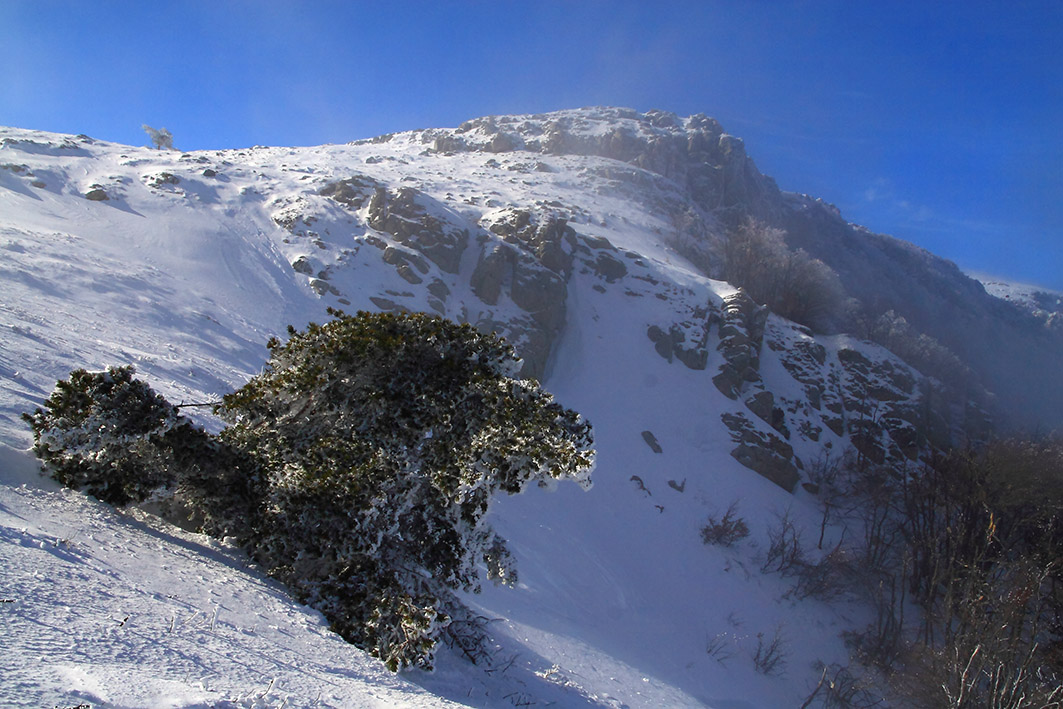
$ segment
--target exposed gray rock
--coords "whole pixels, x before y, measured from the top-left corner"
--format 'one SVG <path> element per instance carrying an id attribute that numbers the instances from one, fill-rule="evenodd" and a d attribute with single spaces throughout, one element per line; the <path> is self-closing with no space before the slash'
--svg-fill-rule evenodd
<path id="1" fill-rule="evenodd" d="M 674 351 L 676 344 L 676 335 L 678 335 L 680 343 L 685 338 L 679 330 L 673 327 L 667 333 L 655 325 L 651 325 L 648 329 L 647 334 L 650 340 L 654 343 L 655 351 L 669 362 L 673 361 Z"/>
<path id="2" fill-rule="evenodd" d="M 678 326 L 674 325 L 666 332 L 657 326 L 653 325 L 648 328 L 647 334 L 650 340 L 654 342 L 655 351 L 661 356 L 670 362 L 675 358 L 692 370 L 702 370 L 706 368 L 708 355 L 707 350 L 703 347 L 696 346 L 688 348 L 683 346 L 686 336 Z"/>
<path id="3" fill-rule="evenodd" d="M 85 195 L 85 199 L 92 201 L 106 201 L 110 199 L 105 190 L 99 187 L 96 187 L 89 190 Z"/>
<path id="4" fill-rule="evenodd" d="M 590 256 L 582 258 L 583 263 L 587 265 L 589 269 L 600 277 L 611 283 L 626 276 L 628 272 L 627 266 L 618 258 L 613 255 L 619 252 L 614 245 L 606 238 L 588 235 L 582 237 L 583 244 L 580 250 Z"/>
<path id="5" fill-rule="evenodd" d="M 552 340 L 530 316 L 511 318 L 503 321 L 494 319 L 489 313 L 485 313 L 472 324 L 483 333 L 493 333 L 502 337 L 512 344 L 522 359 L 521 377 L 526 378 L 539 379 L 545 370 L 551 349 Z"/>
<path id="6" fill-rule="evenodd" d="M 484 245 L 477 264 L 470 278 L 470 288 L 487 305 L 497 305 L 505 289 L 513 303 L 527 313 L 526 317 L 515 318 L 500 328 L 508 339 L 513 343 L 523 360 L 522 377 L 540 378 L 544 373 L 553 344 L 564 323 L 567 288 L 565 281 L 560 275 L 547 268 L 529 253 L 518 246 L 488 240 Z"/>
<path id="7" fill-rule="evenodd" d="M 693 370 L 703 370 L 707 367 L 708 351 L 702 348 L 684 348 L 678 345 L 674 350 L 676 356 L 684 365 Z"/>
<path id="8" fill-rule="evenodd" d="M 168 185 L 176 185 L 180 183 L 180 179 L 174 174 L 167 172 L 163 172 L 144 176 L 145 183 L 150 187 L 158 189 Z"/>
<path id="9" fill-rule="evenodd" d="M 435 279 L 426 287 L 430 293 L 441 301 L 445 301 L 450 294 L 450 290 L 444 282 L 438 279 Z"/>
<path id="10" fill-rule="evenodd" d="M 507 276 L 512 258 L 512 254 L 504 245 L 495 244 L 490 246 L 481 253 L 480 258 L 470 280 L 470 286 L 473 292 L 485 303 L 489 305 L 497 304 L 502 288 L 503 281 Z"/>
<path id="11" fill-rule="evenodd" d="M 292 199 L 281 199 L 273 201 L 277 208 L 271 216 L 274 223 L 296 236 L 306 236 L 315 237 L 316 233 L 307 231 L 302 227 L 308 227 L 316 221 L 316 217 L 307 213 L 309 205 L 305 198 L 300 197 Z"/>
<path id="12" fill-rule="evenodd" d="M 646 493 L 648 496 L 652 496 L 652 493 L 646 486 L 643 479 L 637 475 L 632 475 L 629 479 L 630 481 L 635 483 L 636 487 L 641 491 Z"/>
<path id="13" fill-rule="evenodd" d="M 822 373 L 826 358 L 826 351 L 823 346 L 811 339 L 792 339 L 770 338 L 765 341 L 771 349 L 779 353 L 780 362 L 795 380 L 802 384 L 806 400 L 817 410 L 821 409 L 825 397 L 830 398 L 825 380 Z"/>
<path id="14" fill-rule="evenodd" d="M 598 252 L 596 259 L 590 264 L 593 271 L 608 282 L 612 283 L 627 275 L 628 270 L 625 264 L 621 261 L 607 252 Z"/>
<path id="15" fill-rule="evenodd" d="M 369 203 L 367 223 L 374 229 L 388 233 L 401 243 L 422 253 L 445 272 L 457 273 L 460 265 L 461 255 L 468 242 L 468 232 L 431 213 L 426 205 L 432 204 L 431 200 L 412 188 L 404 187 L 389 191 L 381 187 L 376 189 Z M 434 211 L 440 211 L 441 206 L 433 204 Z"/>
<path id="16" fill-rule="evenodd" d="M 721 418 L 731 432 L 732 440 L 739 445 L 730 453 L 739 463 L 770 480 L 791 493 L 801 477 L 798 468 L 799 460 L 795 458 L 792 447 L 787 443 L 773 434 L 759 429 L 742 414 L 724 413 Z"/>
<path id="17" fill-rule="evenodd" d="M 508 152 L 517 148 L 520 140 L 511 135 L 499 132 L 495 135 L 485 147 L 488 152 L 497 153 Z"/>
<path id="18" fill-rule="evenodd" d="M 510 295 L 515 304 L 532 315 L 536 322 L 546 331 L 552 333 L 559 331 L 564 322 L 567 288 L 564 280 L 555 273 L 542 267 L 539 263 L 529 257 L 515 259 Z"/>
<path id="19" fill-rule="evenodd" d="M 933 386 L 928 382 L 920 393 L 914 374 L 908 367 L 888 358 L 872 360 L 865 354 L 854 349 L 845 348 L 838 350 L 838 359 L 845 375 L 842 381 L 842 401 L 846 412 L 845 423 L 850 440 L 861 456 L 871 463 L 880 464 L 888 460 L 915 459 L 921 450 L 934 441 L 945 443 L 951 439 L 949 428 L 930 394 Z"/>
<path id="20" fill-rule="evenodd" d="M 314 270 L 310 261 L 305 256 L 301 256 L 292 263 L 293 269 L 298 273 L 309 275 L 313 274 Z"/>
<path id="21" fill-rule="evenodd" d="M 421 274 L 427 274 L 429 270 L 428 264 L 419 256 L 405 252 L 393 247 L 389 246 L 384 249 L 382 257 L 385 262 L 396 267 L 397 272 L 403 279 L 412 284 L 419 284 L 424 281 L 418 274 L 418 270 Z"/>
<path id="22" fill-rule="evenodd" d="M 328 293 L 335 295 L 339 295 L 339 291 L 334 286 L 323 279 L 317 278 L 312 278 L 309 283 L 312 289 L 319 295 L 324 295 Z"/>
<path id="23" fill-rule="evenodd" d="M 615 246 L 606 238 L 592 235 L 584 235 L 582 238 L 588 248 L 594 250 L 606 250 L 616 252 L 617 250 Z"/>
<path id="24" fill-rule="evenodd" d="M 725 359 L 712 381 L 721 392 L 732 399 L 738 399 L 746 384 L 760 382 L 759 361 L 765 326 L 769 312 L 765 307 L 757 305 L 742 289 L 724 298 L 722 320 L 719 332 L 720 341 L 717 347 Z"/>
<path id="25" fill-rule="evenodd" d="M 711 300 L 704 305 L 691 308 L 690 317 L 669 326 L 667 331 L 655 325 L 648 327 L 647 334 L 658 354 L 670 362 L 675 358 L 692 370 L 704 370 L 707 365 L 709 353 L 707 347 L 711 328 L 720 322 L 720 313 Z M 653 284 L 657 283 L 655 279 L 635 276 Z"/>
<path id="26" fill-rule="evenodd" d="M 780 407 L 775 405 L 775 398 L 772 392 L 767 390 L 761 390 L 746 398 L 745 403 L 751 412 L 789 440 L 791 434 L 786 424 L 785 411 Z"/>
<path id="27" fill-rule="evenodd" d="M 392 300 L 386 298 L 375 296 L 371 296 L 370 301 L 383 311 L 394 311 L 407 312 L 408 309 Z"/>
<path id="28" fill-rule="evenodd" d="M 319 194 L 330 198 L 352 210 L 359 210 L 374 195 L 377 190 L 382 187 L 381 183 L 370 177 L 362 175 L 356 175 L 349 178 L 327 184 L 319 190 Z"/>
<path id="29" fill-rule="evenodd" d="M 470 149 L 466 142 L 460 137 L 446 134 L 438 136 L 434 139 L 434 151 L 441 153 L 451 153 L 464 152 Z"/>
<path id="30" fill-rule="evenodd" d="M 396 269 L 399 276 L 409 283 L 414 285 L 423 283 L 423 279 L 407 264 L 400 264 Z"/>
<path id="31" fill-rule="evenodd" d="M 534 256 L 545 267 L 566 277 L 571 270 L 572 254 L 576 244 L 576 235 L 565 219 L 558 217 L 554 214 L 536 215 L 529 211 L 520 209 L 508 209 L 481 223 L 488 230 L 500 236 L 508 243 L 517 245 Z"/>
<path id="32" fill-rule="evenodd" d="M 753 394 L 744 400 L 748 409 L 758 417 L 770 425 L 772 425 L 773 412 L 775 409 L 775 402 L 773 393 L 771 391 L 763 390 Z"/>
<path id="33" fill-rule="evenodd" d="M 655 454 L 661 454 L 663 450 L 655 436 L 650 430 L 646 430 L 641 433 L 643 439 Z"/>
<path id="34" fill-rule="evenodd" d="M 740 139 L 724 134 L 718 121 L 699 114 L 684 121 L 669 112 L 653 111 L 642 114 L 624 108 L 598 108 L 577 117 L 570 114 L 554 114 L 530 120 L 515 116 L 492 117 L 467 121 L 454 132 L 442 132 L 434 137 L 436 150 L 453 152 L 474 149 L 496 152 L 510 144 L 531 151 L 560 155 L 596 155 L 624 162 L 684 185 L 702 209 L 719 214 L 729 226 L 737 226 L 746 214 L 762 218 L 779 214 L 782 196 L 774 181 L 760 173 L 746 153 Z M 580 129 L 590 122 L 601 122 L 603 130 L 586 132 Z"/>
<path id="35" fill-rule="evenodd" d="M 512 330 L 517 337 L 518 347 L 523 363 L 520 375 L 524 378 L 540 380 L 545 372 L 556 336 L 556 333 L 549 333 L 533 322 L 527 321 L 514 323 Z"/>

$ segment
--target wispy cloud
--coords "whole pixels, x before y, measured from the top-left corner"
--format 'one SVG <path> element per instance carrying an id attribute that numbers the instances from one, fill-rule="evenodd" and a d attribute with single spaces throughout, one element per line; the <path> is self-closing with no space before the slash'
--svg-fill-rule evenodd
<path id="1" fill-rule="evenodd" d="M 904 239 L 916 241 L 936 252 L 958 258 L 960 253 L 975 254 L 994 244 L 1010 243 L 1037 230 L 1032 224 L 1013 220 L 1007 221 L 972 217 L 966 214 L 958 214 L 914 200 L 896 190 L 888 178 L 875 178 L 862 192 L 860 201 L 846 209 L 856 221 L 865 223 Z"/>
<path id="2" fill-rule="evenodd" d="M 938 214 L 930 206 L 914 202 L 907 198 L 898 195 L 890 180 L 879 176 L 862 193 L 864 206 L 873 206 L 878 210 L 890 213 L 895 220 L 912 225 L 917 225 L 924 228 L 944 219 Z"/>

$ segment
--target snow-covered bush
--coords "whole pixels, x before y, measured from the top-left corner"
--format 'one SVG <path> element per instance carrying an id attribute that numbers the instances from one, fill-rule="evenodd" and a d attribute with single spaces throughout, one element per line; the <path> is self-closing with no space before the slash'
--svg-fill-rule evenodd
<path id="1" fill-rule="evenodd" d="M 591 426 L 579 415 L 560 406 L 533 381 L 514 379 L 520 363 L 509 345 L 472 327 L 421 314 L 347 314 L 330 310 L 336 318 L 324 325 L 310 324 L 303 333 L 289 327 L 289 342 L 270 341 L 271 358 L 261 374 L 225 399 L 218 412 L 231 424 L 220 436 L 229 445 L 246 453 L 256 466 L 266 492 L 248 549 L 271 573 L 289 585 L 300 598 L 322 611 L 341 635 L 380 657 L 392 670 L 411 665 L 430 666 L 434 648 L 460 604 L 453 591 L 478 589 L 480 565 L 486 566 L 488 576 L 504 582 L 513 577 L 508 550 L 484 518 L 494 492 L 519 493 L 530 484 L 546 485 L 558 478 L 571 478 L 587 486 L 594 457 Z"/>
<path id="2" fill-rule="evenodd" d="M 177 413 L 177 409 L 143 382 L 133 378 L 134 367 L 113 367 L 104 372 L 73 371 L 68 380 L 59 381 L 50 397 L 32 414 L 23 414 L 33 431 L 35 452 L 49 474 L 65 486 L 83 490 L 103 501 L 117 505 L 143 500 L 158 488 L 174 483 L 177 469 L 190 458 L 205 435 Z"/>
<path id="3" fill-rule="evenodd" d="M 143 123 L 142 128 L 148 135 L 153 145 L 157 149 L 164 149 L 173 150 L 173 136 L 165 127 L 157 129 Z"/>

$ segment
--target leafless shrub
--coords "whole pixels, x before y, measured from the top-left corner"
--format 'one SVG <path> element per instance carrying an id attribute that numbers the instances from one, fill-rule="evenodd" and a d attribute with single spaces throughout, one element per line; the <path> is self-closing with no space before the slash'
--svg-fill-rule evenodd
<path id="1" fill-rule="evenodd" d="M 751 219 L 727 235 L 723 247 L 724 273 L 726 279 L 734 285 L 742 287 L 758 303 L 766 304 L 774 312 L 793 321 L 821 330 L 829 327 L 840 314 L 845 300 L 843 288 L 837 275 L 830 267 L 801 250 L 791 251 L 785 243 L 785 232 Z"/>
<path id="2" fill-rule="evenodd" d="M 804 563 L 796 567 L 796 583 L 787 595 L 802 599 L 811 597 L 824 601 L 836 599 L 846 593 L 847 584 L 854 572 L 849 554 L 840 543 L 816 563 Z"/>
<path id="3" fill-rule="evenodd" d="M 459 617 L 453 618 L 447 625 L 442 634 L 443 641 L 448 647 L 459 650 L 471 663 L 478 665 L 489 663 L 492 658 L 492 654 L 488 642 L 489 636 L 486 629 L 490 621 L 485 617 L 466 612 Z"/>
<path id="4" fill-rule="evenodd" d="M 729 546 L 747 537 L 750 532 L 747 524 L 738 514 L 738 501 L 731 503 L 724 515 L 718 520 L 714 517 L 710 517 L 701 531 L 702 539 L 705 544 Z"/>
<path id="5" fill-rule="evenodd" d="M 843 468 L 844 459 L 832 459 L 828 451 L 808 468 L 808 476 L 811 487 L 822 506 L 822 512 L 819 537 L 817 544 L 817 549 L 822 549 L 827 528 L 829 523 L 838 516 L 846 492 L 844 483 Z"/>
<path id="6" fill-rule="evenodd" d="M 756 671 L 767 676 L 773 676 L 781 674 L 786 665 L 786 656 L 781 626 L 777 626 L 770 638 L 766 638 L 764 633 L 757 633 L 757 647 L 753 656 L 753 661 Z"/>
<path id="7" fill-rule="evenodd" d="M 173 136 L 165 127 L 157 129 L 145 124 L 141 127 L 148 135 L 153 145 L 157 149 L 164 149 L 173 150 Z"/>
<path id="8" fill-rule="evenodd" d="M 858 460 L 855 465 L 863 468 L 853 477 L 852 492 L 855 502 L 855 517 L 861 534 L 863 561 L 866 568 L 874 570 L 886 568 L 896 561 L 896 555 L 902 539 L 902 523 L 898 518 L 899 477 L 904 475 L 886 466 L 869 466 Z"/>
<path id="9" fill-rule="evenodd" d="M 947 613 L 953 622 L 942 625 L 942 643 L 931 657 L 934 676 L 939 679 L 940 697 L 949 708 L 984 707 L 991 709 L 1018 709 L 1029 706 L 1063 706 L 1063 684 L 1042 661 L 1039 642 L 1047 636 L 1042 627 L 1049 580 L 1055 564 L 1039 567 L 1029 559 L 1007 568 L 999 568 L 986 575 L 971 574 L 957 590 L 955 607 Z"/>
<path id="10" fill-rule="evenodd" d="M 883 699 L 877 698 L 873 690 L 873 685 L 864 678 L 853 674 L 849 667 L 835 663 L 823 666 L 819 681 L 799 709 L 808 709 L 817 698 L 822 709 L 869 709 L 883 704 Z"/>
<path id="11" fill-rule="evenodd" d="M 761 573 L 776 573 L 787 574 L 795 572 L 804 566 L 804 552 L 801 545 L 800 534 L 791 516 L 791 510 L 787 509 L 783 514 L 776 514 L 777 524 L 768 530 L 769 545 L 764 562 L 761 567 Z"/>
<path id="12" fill-rule="evenodd" d="M 891 309 L 881 313 L 876 319 L 866 312 L 853 318 L 862 321 L 861 335 L 887 348 L 926 375 L 934 377 L 958 392 L 964 392 L 976 378 L 969 366 L 953 352 L 928 334 L 915 330 L 903 316 Z"/>
<path id="13" fill-rule="evenodd" d="M 891 574 L 878 574 L 869 578 L 865 590 L 875 612 L 874 620 L 863 632 L 846 634 L 850 643 L 854 647 L 862 663 L 886 670 L 893 668 L 897 661 L 909 651 L 910 644 L 905 635 L 906 580 L 903 576 L 899 579 Z"/>
<path id="14" fill-rule="evenodd" d="M 722 665 L 726 665 L 727 661 L 734 657 L 735 653 L 733 642 L 734 637 L 725 633 L 720 633 L 708 639 L 706 643 L 706 651 L 708 655 Z"/>
<path id="15" fill-rule="evenodd" d="M 954 709 L 982 708 L 1063 707 L 1060 659 L 1052 652 L 1063 631 L 1063 587 L 1060 560 L 1063 547 L 1063 444 L 1050 441 L 999 441 L 977 450 L 953 451 L 928 461 L 924 469 L 895 477 L 882 504 L 876 495 L 864 495 L 862 503 L 876 510 L 892 506 L 890 513 L 862 513 L 865 521 L 884 520 L 888 523 L 868 528 L 886 530 L 886 534 L 867 533 L 865 540 L 889 539 L 896 552 L 865 553 L 864 561 L 877 581 L 870 589 L 878 617 L 866 632 L 854 637 L 863 660 L 894 672 L 898 690 L 914 703 Z M 909 597 L 921 610 L 906 627 L 904 613 Z"/>

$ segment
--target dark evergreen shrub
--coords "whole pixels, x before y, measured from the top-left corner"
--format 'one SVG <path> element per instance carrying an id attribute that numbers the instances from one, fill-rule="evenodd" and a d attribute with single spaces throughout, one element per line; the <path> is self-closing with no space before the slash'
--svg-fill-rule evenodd
<path id="1" fill-rule="evenodd" d="M 220 436 L 226 444 L 245 453 L 260 479 L 264 497 L 248 548 L 255 558 L 306 602 L 321 610 L 341 635 L 380 657 L 393 670 L 412 665 L 430 666 L 434 647 L 455 614 L 465 615 L 453 592 L 479 589 L 479 565 L 502 582 L 513 577 L 506 546 L 484 519 L 493 492 L 519 493 L 530 484 L 546 485 L 558 478 L 572 478 L 586 486 L 593 459 L 591 426 L 579 415 L 558 405 L 532 381 L 514 379 L 520 363 L 509 345 L 472 327 L 421 314 L 346 314 L 332 310 L 335 320 L 299 332 L 290 328 L 289 342 L 270 341 L 271 357 L 263 372 L 224 400 L 218 411 L 231 424 Z"/>
<path id="2" fill-rule="evenodd" d="M 186 459 L 202 434 L 170 404 L 143 382 L 133 378 L 134 367 L 113 367 L 104 372 L 73 371 L 68 380 L 59 381 L 50 397 L 32 414 L 23 414 L 33 431 L 35 452 L 50 475 L 64 485 L 84 491 L 110 504 L 121 505 L 144 500 L 157 488 L 170 485 L 175 481 L 176 459 Z"/>

